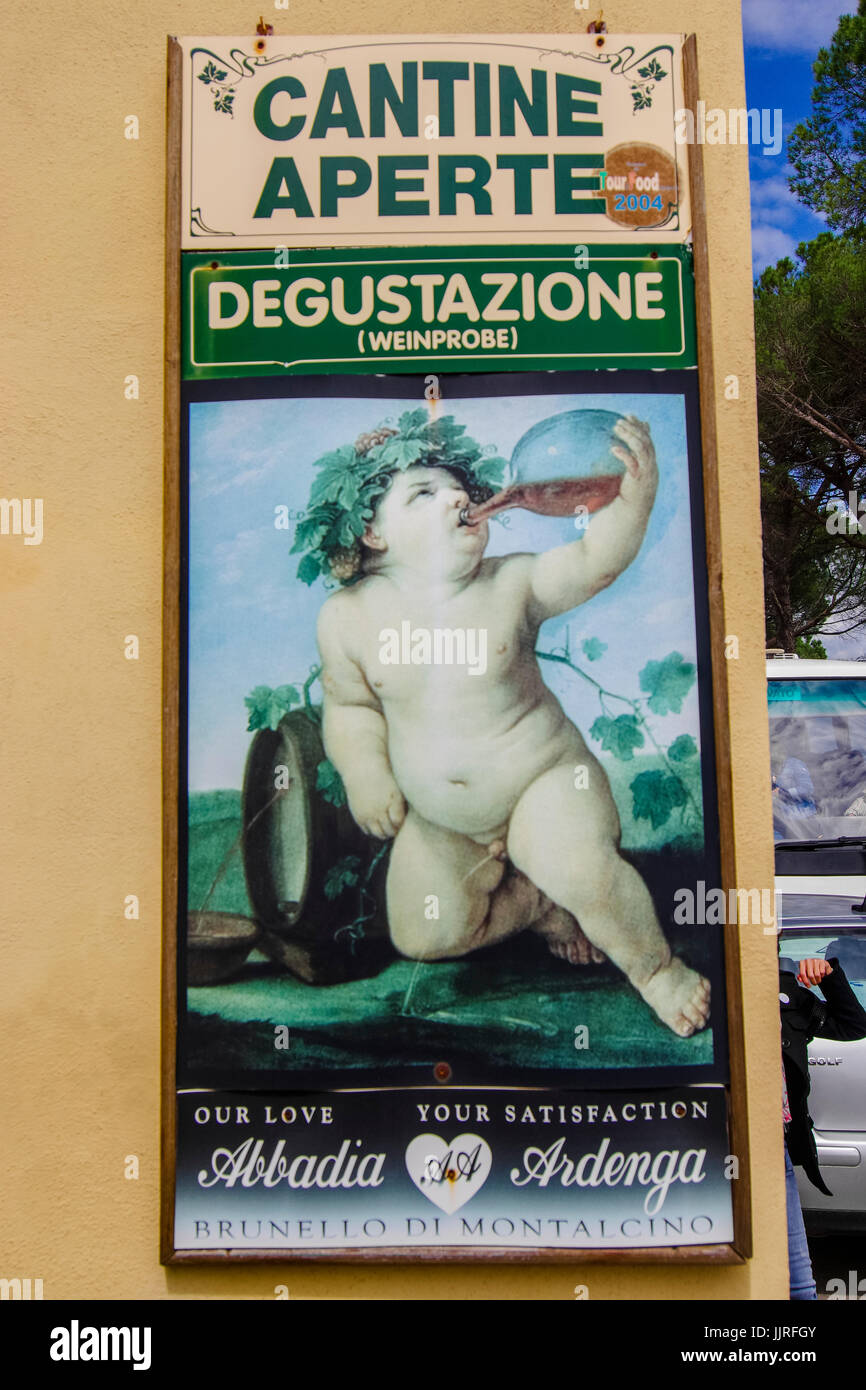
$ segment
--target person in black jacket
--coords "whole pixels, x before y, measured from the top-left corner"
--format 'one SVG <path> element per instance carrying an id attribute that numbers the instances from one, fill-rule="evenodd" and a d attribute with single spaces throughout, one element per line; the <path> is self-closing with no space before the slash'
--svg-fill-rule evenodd
<path id="1" fill-rule="evenodd" d="M 866 1013 L 859 1003 L 836 956 L 828 960 L 813 958 L 800 960 L 797 975 L 780 967 L 779 981 L 783 1059 L 786 1177 L 788 1216 L 790 1295 L 791 1299 L 816 1299 L 816 1294 L 793 1165 L 801 1165 L 812 1183 L 825 1195 L 832 1195 L 821 1177 L 808 1102 L 810 1087 L 807 1045 L 815 1037 L 841 1041 L 853 1041 L 866 1037 Z M 803 986 L 819 986 L 824 996 L 823 1001 Z"/>

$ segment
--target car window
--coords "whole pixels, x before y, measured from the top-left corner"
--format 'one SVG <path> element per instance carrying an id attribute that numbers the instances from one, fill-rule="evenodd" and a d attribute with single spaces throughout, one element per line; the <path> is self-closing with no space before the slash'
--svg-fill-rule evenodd
<path id="1" fill-rule="evenodd" d="M 842 934 L 832 929 L 816 930 L 814 934 L 805 932 L 787 936 L 783 933 L 780 939 L 780 966 L 796 974 L 799 960 L 816 957 L 824 959 L 837 958 L 861 1005 L 866 1009 L 866 930 L 846 931 Z"/>
<path id="2" fill-rule="evenodd" d="M 775 841 L 866 835 L 866 680 L 835 679 L 769 679 L 768 684 L 771 766 Z"/>

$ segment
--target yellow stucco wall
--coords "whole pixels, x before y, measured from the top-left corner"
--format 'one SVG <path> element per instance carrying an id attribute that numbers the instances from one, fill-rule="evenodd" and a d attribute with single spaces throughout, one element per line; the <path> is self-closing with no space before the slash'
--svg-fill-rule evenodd
<path id="1" fill-rule="evenodd" d="M 5 415 L 2 495 L 44 498 L 44 540 L 38 547 L 0 536 L 0 695 L 2 699 L 3 985 L 0 1276 L 43 1278 L 45 1298 L 272 1297 L 275 1284 L 287 1283 L 292 1298 L 572 1298 L 575 1284 L 587 1284 L 591 1299 L 731 1299 L 787 1296 L 775 941 L 758 927 L 742 928 L 755 1255 L 745 1267 L 487 1266 L 441 1268 L 301 1265 L 163 1268 L 158 1261 L 161 799 L 160 772 L 163 251 L 166 34 L 247 33 L 259 11 L 222 0 L 103 5 L 76 0 L 37 13 L 6 1 L 5 330 L 2 339 Z M 754 399 L 747 151 L 725 145 L 706 149 L 727 632 L 739 637 L 740 658 L 729 663 L 738 883 L 766 886 L 772 872 Z M 590 16 L 567 0 L 437 0 L 357 0 L 350 10 L 313 0 L 292 0 L 289 12 L 264 8 L 277 33 L 581 32 Z M 607 0 L 604 14 L 611 31 L 697 32 L 703 98 L 721 108 L 744 106 L 739 0 Z M 140 896 L 141 920 L 124 920 L 124 897 Z M 740 400 L 723 399 L 723 378 L 740 376 Z M 124 1159 L 134 1153 L 141 1163 L 138 1182 L 124 1179 Z M 140 400 L 124 400 L 124 377 L 140 376 Z M 127 114 L 140 117 L 140 140 L 123 138 Z M 127 634 L 140 639 L 139 661 L 123 659 Z"/>

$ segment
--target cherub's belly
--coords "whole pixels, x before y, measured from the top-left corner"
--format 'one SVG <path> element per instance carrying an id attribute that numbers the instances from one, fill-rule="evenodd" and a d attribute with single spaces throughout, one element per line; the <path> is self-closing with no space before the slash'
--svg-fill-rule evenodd
<path id="1" fill-rule="evenodd" d="M 410 720 L 389 728 L 389 753 L 394 775 L 409 806 L 432 823 L 482 839 L 504 834 L 518 798 L 536 778 L 556 764 L 573 756 L 577 762 L 587 750 L 579 731 L 566 719 L 558 705 L 551 708 L 537 709 L 510 728 L 497 733 L 424 727 Z"/>

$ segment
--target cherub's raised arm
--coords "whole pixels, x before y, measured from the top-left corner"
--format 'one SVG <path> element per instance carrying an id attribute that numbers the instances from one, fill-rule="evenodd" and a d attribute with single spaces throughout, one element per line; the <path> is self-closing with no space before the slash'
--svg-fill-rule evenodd
<path id="1" fill-rule="evenodd" d="M 577 607 L 612 582 L 635 558 L 643 541 L 657 486 L 657 472 L 655 452 L 647 425 L 631 416 L 619 419 L 614 429 L 623 445 L 612 450 L 626 465 L 619 495 L 606 507 L 592 517 L 583 536 L 575 541 L 539 554 L 533 560 L 530 572 L 531 606 L 535 617 L 539 622 Z"/>
<path id="2" fill-rule="evenodd" d="M 387 725 L 380 704 L 351 652 L 349 637 L 353 626 L 352 615 L 338 593 L 327 601 L 321 609 L 317 627 L 317 638 L 322 664 L 323 712 L 322 729 L 325 752 L 343 779 L 351 813 L 362 829 L 382 839 L 394 835 L 405 817 L 405 804 L 393 776 L 387 750 Z"/>

